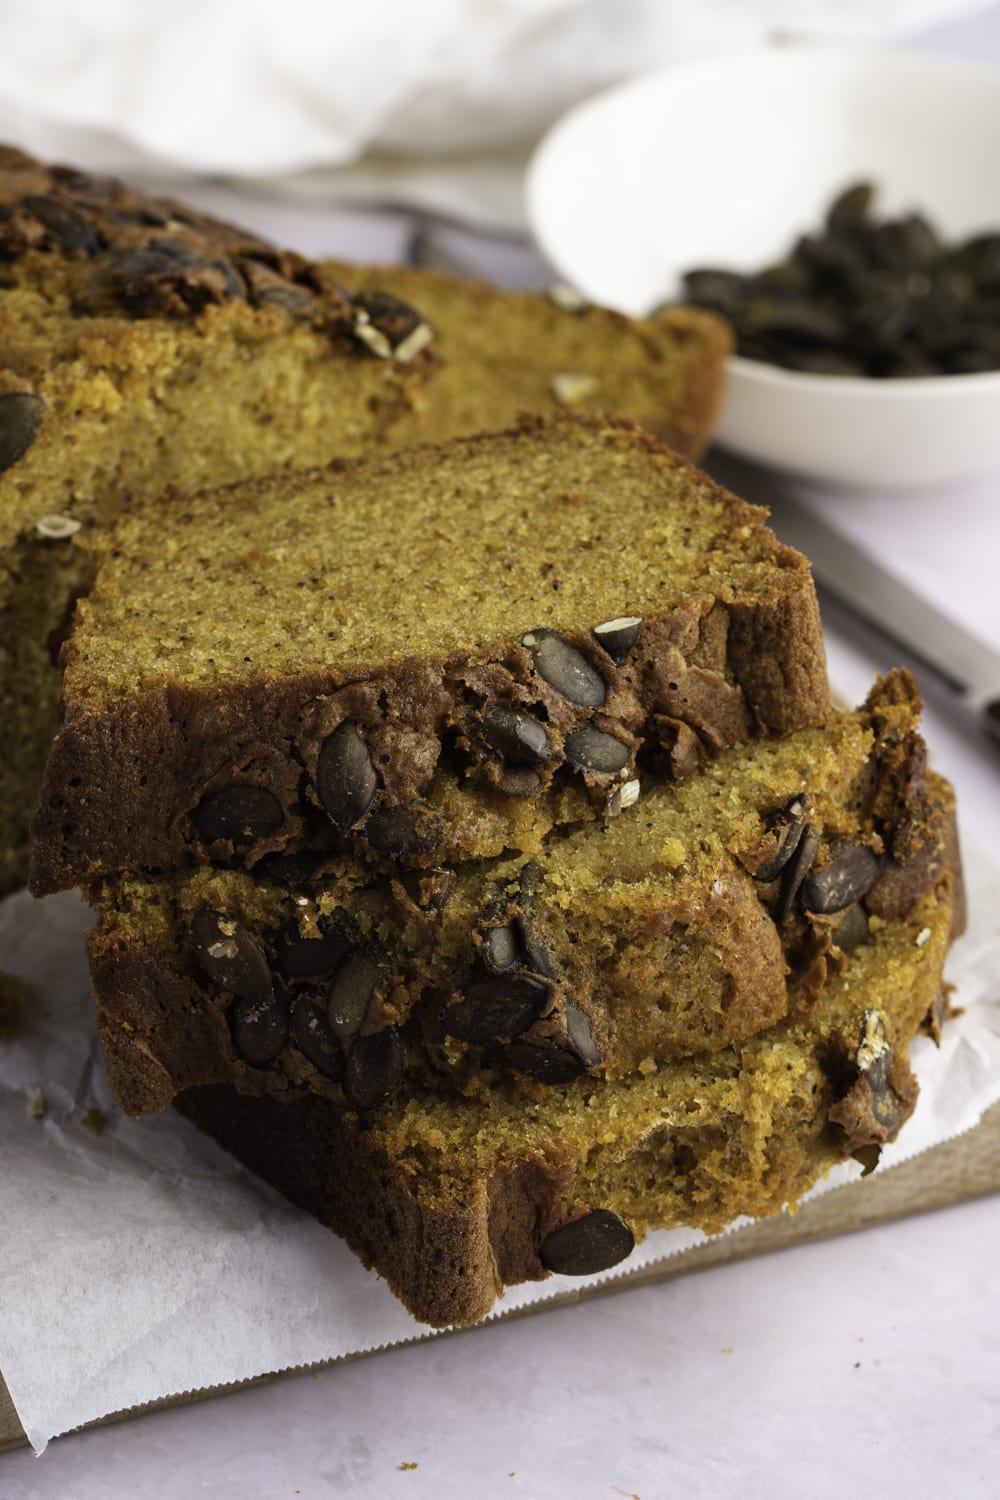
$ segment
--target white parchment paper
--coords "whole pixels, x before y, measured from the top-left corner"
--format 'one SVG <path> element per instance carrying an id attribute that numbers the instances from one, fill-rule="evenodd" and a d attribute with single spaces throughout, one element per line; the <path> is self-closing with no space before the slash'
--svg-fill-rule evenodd
<path id="1" fill-rule="evenodd" d="M 173 1111 L 137 1122 L 114 1109 L 96 1045 L 81 939 L 90 915 L 72 895 L 35 903 L 23 892 L 0 905 L 0 950 L 5 968 L 29 977 L 36 996 L 26 1025 L 0 1046 L 0 1365 L 29 1442 L 40 1453 L 52 1437 L 98 1417 L 166 1396 L 376 1348 L 428 1334 L 336 1238 L 253 1178 Z M 1000 1093 L 1000 874 L 965 836 L 972 922 L 948 967 L 965 1013 L 947 1026 L 941 1049 L 919 1038 L 911 1056 L 921 1084 L 921 1103 L 898 1144 L 885 1150 L 881 1171 L 973 1126 Z M 573 1288 L 617 1278 L 614 1272 L 588 1278 L 558 1278 L 509 1290 L 497 1308 L 500 1314 Z M 629 1272 L 701 1241 L 693 1230 L 652 1234 L 627 1263 Z M 816 1190 L 824 1191 L 858 1175 L 860 1169 L 848 1162 Z M 80 1122 L 95 1105 L 105 1114 L 104 1127 L 95 1135 Z M 39 1090 L 45 1106 L 42 1119 L 28 1111 Z"/>

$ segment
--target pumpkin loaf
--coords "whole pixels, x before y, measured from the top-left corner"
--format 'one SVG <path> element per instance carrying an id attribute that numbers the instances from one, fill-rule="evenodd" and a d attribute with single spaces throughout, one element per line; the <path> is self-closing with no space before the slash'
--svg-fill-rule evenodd
<path id="1" fill-rule="evenodd" d="M 431 389 L 419 436 L 433 442 L 512 425 L 520 409 L 533 412 L 567 409 L 578 412 L 609 411 L 629 418 L 687 457 L 697 458 L 705 447 L 721 401 L 726 356 L 731 352 L 728 324 L 689 308 L 668 307 L 640 320 L 589 304 L 562 285 L 545 292 L 507 292 L 480 281 L 409 267 L 363 267 L 335 261 L 323 264 L 350 292 L 397 296 L 418 307 L 436 332 L 434 346 L 446 363 Z"/>
<path id="2" fill-rule="evenodd" d="M 467 862 L 453 869 L 369 880 L 355 860 L 323 875 L 294 857 L 263 861 L 253 873 L 205 867 L 193 873 L 109 876 L 86 891 L 99 916 L 88 939 L 99 1028 L 117 1101 L 131 1114 L 153 1112 L 192 1085 L 233 1084 L 238 1092 L 291 1098 L 314 1091 L 347 1108 L 371 1108 L 403 1084 L 487 1096 L 513 1078 L 529 1099 L 582 1075 L 615 1079 L 744 1040 L 786 1016 L 793 1002 L 814 1004 L 847 952 L 870 938 L 870 924 L 904 915 L 936 888 L 942 867 L 953 868 L 953 805 L 948 787 L 925 773 L 915 688 L 908 674 L 898 671 L 876 686 L 864 708 L 779 740 L 729 749 L 677 785 L 660 785 L 615 820 L 553 829 L 536 857 Z"/>
<path id="3" fill-rule="evenodd" d="M 414 441 L 429 376 L 440 370 L 439 342 L 427 316 L 405 301 L 407 272 L 390 288 L 380 270 L 314 264 L 231 226 L 69 167 L 46 167 L 17 150 L 0 147 L 0 569 L 0 707 L 10 731 L 0 747 L 0 893 L 22 880 L 27 860 L 27 824 L 55 724 L 59 681 L 52 667 L 75 599 L 90 585 L 91 553 L 72 544 L 137 498 L 198 489 Z M 433 298 L 435 323 L 448 330 L 450 367 L 427 436 L 506 426 L 518 405 L 547 407 L 558 400 L 607 407 L 654 427 L 685 455 L 700 451 L 718 403 L 729 333 L 712 315 L 681 309 L 636 323 L 595 308 L 580 316 L 549 301 L 414 273 L 413 285 Z"/>
<path id="4" fill-rule="evenodd" d="M 0 717 L 0 893 L 23 880 L 27 860 L 28 822 L 57 720 L 59 681 L 54 662 L 75 598 L 89 586 L 93 554 L 75 545 L 135 498 L 192 490 L 390 446 L 419 413 L 427 380 L 437 366 L 427 323 L 416 313 L 396 304 L 392 323 L 382 327 L 380 307 L 366 294 L 352 300 L 322 268 L 230 226 L 68 167 L 45 167 L 19 151 L 0 147 Z"/>
<path id="5" fill-rule="evenodd" d="M 902 917 L 880 923 L 829 979 L 820 998 L 748 1040 L 611 1082 L 587 1077 L 555 1086 L 531 1102 L 513 1081 L 484 1101 L 409 1086 L 369 1113 L 346 1112 L 317 1095 L 291 1102 L 242 1096 L 226 1086 L 191 1089 L 178 1106 L 244 1163 L 345 1238 L 367 1266 L 375 1268 L 417 1319 L 438 1326 L 475 1322 L 489 1311 L 505 1285 L 563 1274 L 594 1274 L 626 1261 L 636 1241 L 651 1229 L 690 1225 L 715 1233 L 741 1215 L 764 1217 L 794 1203 L 833 1163 L 855 1154 L 869 1171 L 913 1108 L 917 1086 L 907 1060 L 908 1043 L 926 1018 L 939 1025 L 941 972 L 950 934 L 950 876 L 942 870 L 936 888 Z"/>
<path id="6" fill-rule="evenodd" d="M 619 811 L 649 782 L 676 775 L 726 746 L 820 721 L 830 705 L 819 617 L 809 565 L 765 528 L 765 513 L 730 496 L 654 439 L 622 420 L 555 416 L 526 419 L 518 430 L 209 492 L 163 507 L 137 506 L 99 541 L 99 574 L 64 651 L 65 719 L 48 765 L 34 832 L 33 889 L 43 893 L 120 870 L 224 862 L 249 868 L 277 852 L 338 852 L 420 866 L 536 850 L 551 827 Z"/>

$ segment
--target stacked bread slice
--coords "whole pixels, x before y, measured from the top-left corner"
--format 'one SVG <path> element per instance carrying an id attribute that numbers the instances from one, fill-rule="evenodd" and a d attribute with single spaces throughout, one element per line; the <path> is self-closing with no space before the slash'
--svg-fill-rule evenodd
<path id="1" fill-rule="evenodd" d="M 482 1317 L 504 1285 L 549 1274 L 595 1272 L 621 1262 L 646 1230 L 687 1222 L 714 1231 L 739 1214 L 777 1212 L 845 1154 L 872 1163 L 914 1105 L 906 1047 L 919 1026 L 935 1022 L 945 950 L 961 919 L 951 790 L 926 770 L 913 682 L 893 673 L 854 715 L 832 711 L 809 565 L 767 531 L 764 513 L 741 503 L 627 421 L 563 416 L 526 420 L 515 430 L 205 493 L 171 507 L 137 506 L 100 541 L 94 583 L 65 652 L 65 720 L 50 761 L 35 828 L 34 883 L 39 892 L 80 883 L 99 912 L 90 947 L 99 1029 L 118 1101 L 136 1115 L 176 1102 L 251 1165 L 340 1232 L 422 1320 L 443 1325 Z"/>
<path id="2" fill-rule="evenodd" d="M 550 363 L 538 397 L 547 405 L 584 400 L 592 365 L 579 366 L 581 342 L 602 369 L 601 405 L 661 426 L 679 450 L 693 455 L 704 441 L 718 402 L 729 336 L 711 315 L 681 310 L 634 322 L 597 309 L 561 308 L 543 295 L 510 299 L 481 290 L 452 330 L 437 278 L 427 278 L 442 329 L 379 278 L 339 264 L 334 270 L 168 201 L 148 198 L 109 178 L 40 163 L 19 151 L 0 146 L 0 717 L 0 896 L 24 881 L 28 858 L 28 822 L 58 717 L 59 681 L 54 664 L 76 600 L 92 583 L 90 539 L 138 498 L 159 499 L 164 511 L 179 497 L 204 488 L 307 467 L 415 441 L 422 416 L 453 431 L 495 406 L 500 427 L 511 410 L 510 359 L 495 363 L 497 327 L 520 346 L 536 343 Z M 447 383 L 434 395 L 444 366 L 440 345 L 455 345 Z"/>

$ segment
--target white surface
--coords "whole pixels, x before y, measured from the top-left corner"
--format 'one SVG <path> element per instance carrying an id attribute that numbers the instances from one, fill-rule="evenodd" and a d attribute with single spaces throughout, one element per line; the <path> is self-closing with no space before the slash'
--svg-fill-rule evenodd
<path id="1" fill-rule="evenodd" d="M 403 1350 L 57 1442 L 40 1461 L 25 1452 L 0 1456 L 0 1496 L 8 1500 L 322 1500 L 519 1500 L 619 1500 L 620 1496 L 659 1500 L 838 1500 L 845 1494 L 897 1496 L 909 1500 L 995 1500 L 1000 1376 L 996 1246 L 1000 1238 L 1000 1197 L 827 1242 Z"/>
<path id="2" fill-rule="evenodd" d="M 683 271 L 712 265 L 750 271 L 784 255 L 800 234 L 817 226 L 836 191 L 859 179 L 873 180 L 880 188 L 877 214 L 921 209 L 952 239 L 1000 225 L 1000 177 L 985 142 L 1000 140 L 1000 71 L 928 57 L 789 48 L 699 61 L 637 79 L 576 108 L 546 137 L 529 171 L 527 198 L 532 227 L 561 276 L 594 299 L 636 314 L 679 294 Z M 743 456 L 836 483 L 905 487 L 949 482 L 1000 469 L 1000 373 L 889 381 L 801 374 L 734 357 L 717 440 Z"/>

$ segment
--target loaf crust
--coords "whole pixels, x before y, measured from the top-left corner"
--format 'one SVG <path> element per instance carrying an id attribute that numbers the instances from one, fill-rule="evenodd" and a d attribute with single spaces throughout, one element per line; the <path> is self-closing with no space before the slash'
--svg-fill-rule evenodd
<path id="1" fill-rule="evenodd" d="M 0 746 L 0 893 L 22 882 L 28 862 L 28 822 L 57 722 L 59 683 L 53 664 L 77 598 L 91 586 L 93 557 L 78 544 L 135 499 L 174 495 L 413 442 L 442 361 L 431 320 L 406 302 L 409 275 L 340 265 L 319 265 L 171 201 L 136 193 L 112 179 L 39 162 L 19 151 L 0 146 L 0 560 L 0 637 L 9 645 L 0 662 L 0 708 L 9 731 Z M 428 415 L 427 438 L 507 425 L 518 406 L 553 405 L 549 358 L 602 373 L 598 404 L 644 422 L 688 455 L 702 447 L 719 402 L 728 334 L 712 316 L 681 310 L 634 323 L 597 308 L 578 316 L 539 296 L 509 295 L 429 273 L 412 273 L 416 291 L 425 285 L 442 332 L 447 331 L 451 366 Z"/>
<path id="2" fill-rule="evenodd" d="M 488 1103 L 408 1092 L 368 1115 L 350 1115 L 317 1096 L 291 1103 L 245 1097 L 223 1087 L 193 1089 L 180 1097 L 178 1107 L 248 1166 L 341 1235 L 420 1320 L 438 1326 L 474 1322 L 490 1311 L 503 1286 L 546 1277 L 545 1248 L 552 1233 L 600 1210 L 640 1239 L 649 1229 L 691 1225 L 715 1233 L 739 1215 L 768 1216 L 795 1202 L 833 1163 L 856 1152 L 869 1169 L 913 1109 L 917 1086 L 907 1064 L 908 1043 L 936 1004 L 951 923 L 950 876 L 943 872 L 937 888 L 904 918 L 887 924 L 853 954 L 817 1005 L 731 1048 L 670 1065 L 647 1078 L 562 1085 L 526 1111 L 522 1100 L 496 1097 Z"/>
<path id="3" fill-rule="evenodd" d="M 49 762 L 34 832 L 32 887 L 39 894 L 121 869 L 223 861 L 252 867 L 265 854 L 312 847 L 423 866 L 537 848 L 551 827 L 601 815 L 630 781 L 678 774 L 725 746 L 820 721 L 830 706 L 819 618 L 809 565 L 766 530 L 763 511 L 742 504 L 629 423 L 608 418 L 527 418 L 519 430 L 199 496 L 163 512 L 146 506 L 123 518 L 105 542 L 96 590 L 78 607 L 76 628 L 64 652 L 65 721 Z M 235 839 L 201 836 L 205 798 L 268 795 L 278 809 L 274 820 Z M 544 636 L 598 695 L 582 707 L 537 666 L 536 646 Z M 613 659 L 592 629 L 616 617 L 641 617 L 640 634 Z"/>
<path id="4" fill-rule="evenodd" d="M 177 494 L 388 446 L 419 416 L 425 387 L 440 363 L 429 346 L 408 362 L 378 356 L 358 334 L 363 311 L 316 265 L 181 206 L 133 192 L 111 179 L 41 164 L 20 152 L 0 147 L 0 641 L 0 894 L 24 880 L 28 850 L 28 823 L 58 719 L 59 677 L 54 664 L 76 600 L 90 585 L 93 557 L 79 545 L 136 498 Z"/>
<path id="5" fill-rule="evenodd" d="M 876 686 L 864 708 L 774 742 L 724 752 L 680 784 L 656 789 L 612 823 L 554 832 L 537 858 L 468 864 L 433 884 L 430 903 L 419 905 L 420 881 L 366 880 L 352 863 L 320 880 L 207 869 L 181 875 L 124 874 L 97 883 L 86 892 L 99 917 L 88 941 L 98 1022 L 116 1098 L 131 1113 L 153 1112 L 193 1085 L 232 1084 L 242 1093 L 290 1098 L 314 1091 L 343 1106 L 352 1102 L 343 1066 L 356 1037 L 388 1033 L 401 1050 L 398 1082 L 484 1097 L 514 1077 L 531 1099 L 584 1072 L 610 1080 L 744 1040 L 787 1016 L 791 1003 L 815 1005 L 852 946 L 869 939 L 868 923 L 902 919 L 936 887 L 943 869 L 956 868 L 951 791 L 937 778 L 926 779 L 916 691 L 908 674 L 897 672 Z M 347 995 L 352 1011 L 317 1058 L 299 1031 L 302 1009 L 339 1016 Z M 202 926 L 208 916 L 210 936 L 249 951 L 251 968 L 206 958 Z M 794 858 L 795 840 L 810 852 L 808 866 Z M 254 1037 L 267 1025 L 263 1053 Z M 249 1008 L 256 1032 L 245 1036 Z"/>

